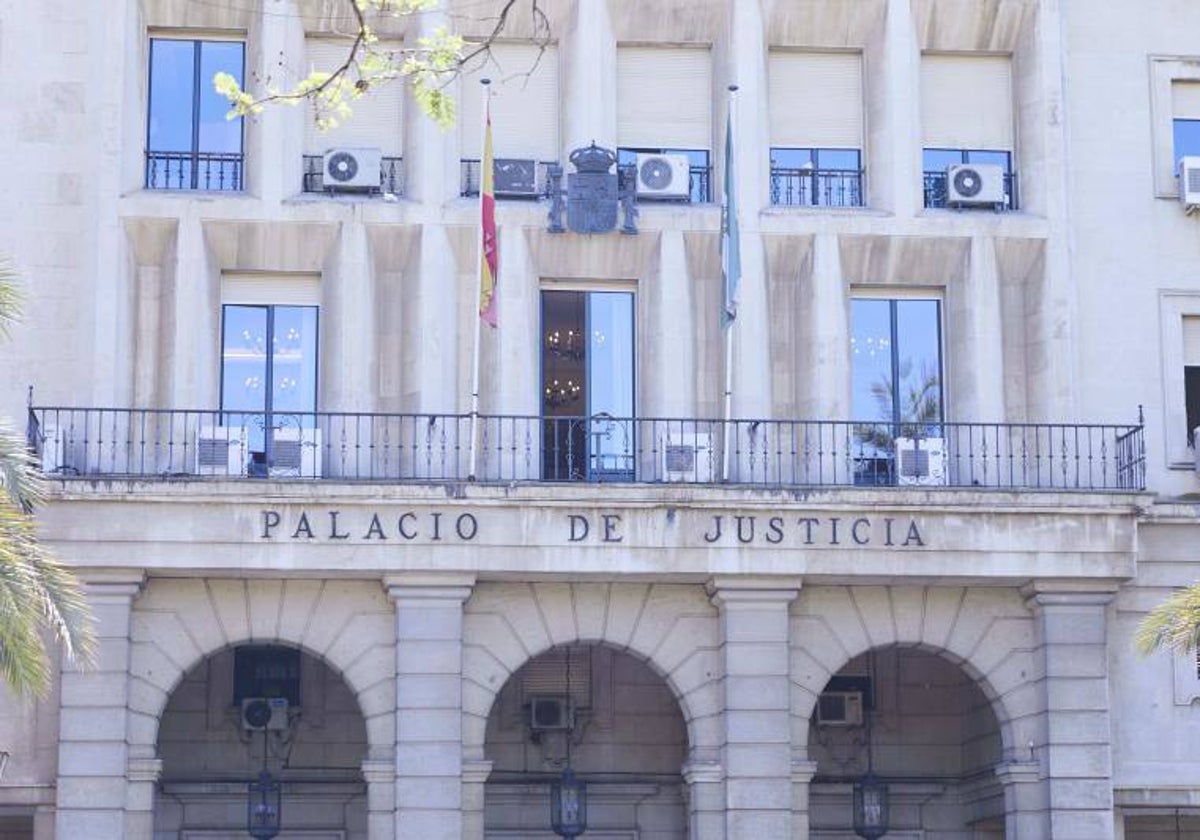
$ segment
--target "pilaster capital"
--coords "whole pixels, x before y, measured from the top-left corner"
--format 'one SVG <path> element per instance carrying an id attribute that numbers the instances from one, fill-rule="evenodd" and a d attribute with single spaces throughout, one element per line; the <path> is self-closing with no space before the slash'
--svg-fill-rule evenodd
<path id="1" fill-rule="evenodd" d="M 475 575 L 466 573 L 438 573 L 416 572 L 384 576 L 383 585 L 392 603 L 404 601 L 456 601 L 461 604 L 470 597 L 476 580 Z"/>
<path id="2" fill-rule="evenodd" d="M 818 766 L 817 762 L 809 759 L 792 758 L 791 763 L 791 780 L 793 783 L 808 784 L 816 774 Z"/>
<path id="3" fill-rule="evenodd" d="M 723 768 L 719 761 L 690 761 L 682 765 L 681 774 L 686 784 L 690 785 L 697 784 L 711 784 L 723 782 Z"/>
<path id="4" fill-rule="evenodd" d="M 396 764 L 393 760 L 366 759 L 361 762 L 361 768 L 364 780 L 369 784 L 374 784 L 394 782 L 396 777 Z"/>
<path id="5" fill-rule="evenodd" d="M 713 604 L 719 608 L 758 608 L 788 605 L 797 597 L 802 587 L 802 578 L 795 576 L 768 577 L 764 576 L 715 576 L 706 583 L 706 589 Z"/>
<path id="6" fill-rule="evenodd" d="M 146 582 L 146 573 L 144 569 L 129 568 L 123 569 L 98 568 L 94 569 L 80 570 L 77 574 L 89 598 L 125 599 L 132 600 L 140 594 Z"/>
<path id="7" fill-rule="evenodd" d="M 1021 588 L 1021 593 L 1025 599 L 1026 607 L 1036 612 L 1047 607 L 1070 607 L 1105 606 L 1113 600 L 1119 588 L 1119 583 L 1111 580 L 1067 580 L 1048 579 L 1031 581 Z"/>
<path id="8" fill-rule="evenodd" d="M 161 775 L 163 762 L 160 758 L 140 757 L 130 757 L 127 761 L 127 779 L 132 782 L 142 782 L 157 783 Z"/>
<path id="9" fill-rule="evenodd" d="M 493 766 L 493 761 L 489 760 L 472 760 L 468 761 L 464 760 L 462 767 L 462 780 L 464 784 L 482 784 L 486 782 L 492 772 Z"/>
<path id="10" fill-rule="evenodd" d="M 1041 768 L 1038 761 L 1002 761 L 995 765 L 994 770 L 997 780 L 1004 786 L 1015 784 L 1031 784 L 1040 782 Z"/>

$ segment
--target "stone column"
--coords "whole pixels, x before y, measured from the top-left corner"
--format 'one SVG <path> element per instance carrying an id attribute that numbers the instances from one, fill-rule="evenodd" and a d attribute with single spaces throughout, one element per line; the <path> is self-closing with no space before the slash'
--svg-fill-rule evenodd
<path id="1" fill-rule="evenodd" d="M 475 578 L 466 575 L 420 573 L 388 577 L 384 583 L 396 609 L 396 666 L 397 724 L 395 795 L 395 837 L 399 840 L 461 840 L 463 835 L 462 678 L 462 643 L 463 603 L 470 595 Z"/>
<path id="2" fill-rule="evenodd" d="M 1027 604 L 1035 615 L 1044 704 L 1041 744 L 1034 744 L 1040 763 L 1045 808 L 1040 836 L 1064 840 L 1110 840 L 1114 837 L 1111 742 L 1106 610 L 1115 589 L 1087 590 L 1084 585 L 1039 580 L 1027 588 Z"/>
<path id="3" fill-rule="evenodd" d="M 155 787 L 161 775 L 163 762 L 160 758 L 140 757 L 130 755 L 127 760 L 127 813 L 125 839 L 130 840 L 153 840 L 153 819 Z"/>
<path id="4" fill-rule="evenodd" d="M 687 836 L 693 840 L 720 840 L 725 837 L 725 797 L 721 765 L 719 761 L 692 757 L 686 762 L 681 771 L 687 790 L 689 832 Z"/>
<path id="5" fill-rule="evenodd" d="M 817 762 L 806 759 L 793 757 L 791 769 L 792 791 L 792 832 L 790 836 L 798 838 L 808 837 L 810 829 L 810 784 L 817 770 Z"/>
<path id="6" fill-rule="evenodd" d="M 485 794 L 485 784 L 492 770 L 493 762 L 489 760 L 464 761 L 462 773 L 463 835 L 464 840 L 484 840 Z"/>
<path id="7" fill-rule="evenodd" d="M 404 131 L 405 135 L 404 164 L 405 197 L 435 209 L 458 197 L 460 181 L 459 166 L 460 146 L 458 128 L 444 130 L 433 121 L 425 117 L 410 90 L 404 104 Z M 455 23 L 448 14 L 446 0 L 441 0 L 436 8 L 412 17 L 417 24 L 415 36 L 431 36 L 439 27 L 453 28 Z M 468 125 L 478 125 L 479 114 L 459 114 L 458 119 L 467 121 Z M 457 102 L 462 100 L 453 90 Z M 449 275 L 437 278 L 444 281 Z"/>
<path id="8" fill-rule="evenodd" d="M 616 42 L 609 16 L 609 4 L 605 2 L 575 2 L 565 36 L 563 77 L 564 91 L 560 98 L 563 110 L 563 137 L 562 158 L 564 162 L 573 149 L 595 142 L 600 146 L 615 149 L 617 125 L 616 86 Z"/>
<path id="9" fill-rule="evenodd" d="M 717 578 L 709 582 L 710 596 L 720 611 L 725 694 L 724 725 L 725 824 L 727 840 L 755 840 L 790 837 L 793 817 L 789 662 L 789 605 L 799 593 L 800 579 L 781 580 Z"/>
<path id="10" fill-rule="evenodd" d="M 971 239 L 968 279 L 963 288 L 951 288 L 947 303 L 950 326 L 946 333 L 958 336 L 949 349 L 950 355 L 956 362 L 951 371 L 954 375 L 950 390 L 954 395 L 953 416 L 970 422 L 1000 422 L 1005 419 L 1004 402 L 1004 385 L 1002 307 L 994 238 L 973 235 Z M 1008 456 L 1003 450 L 994 454 L 989 446 L 988 455 Z"/>
<path id="11" fill-rule="evenodd" d="M 1004 788 L 1006 820 L 1005 836 L 1019 838 L 1040 836 L 1044 829 L 1044 818 L 1047 808 L 1040 779 L 1040 766 L 1037 761 L 1025 762 L 1003 762 L 995 768 L 996 777 Z"/>
<path id="12" fill-rule="evenodd" d="M 920 53 L 911 0 L 890 0 L 888 4 L 882 55 L 867 54 L 867 75 L 864 82 L 868 111 L 868 129 L 867 148 L 873 150 L 866 162 L 868 172 L 868 200 L 871 206 L 891 211 L 897 218 L 907 218 L 917 213 L 922 205 L 920 155 L 923 144 L 919 97 L 920 75 Z"/>
<path id="13" fill-rule="evenodd" d="M 123 838 L 137 836 L 129 831 L 139 827 L 140 820 L 129 819 L 131 793 L 127 741 L 128 673 L 132 603 L 143 587 L 143 571 L 87 572 L 85 591 L 95 618 L 97 645 L 95 667 L 81 671 L 64 664 L 61 688 L 57 791 L 56 837 L 63 838 Z M 135 784 L 147 784 L 141 777 Z"/>
<path id="14" fill-rule="evenodd" d="M 368 836 L 371 840 L 392 840 L 395 836 L 395 795 L 396 765 L 394 760 L 375 760 L 367 759 L 362 762 L 362 773 L 367 785 L 367 814 Z"/>

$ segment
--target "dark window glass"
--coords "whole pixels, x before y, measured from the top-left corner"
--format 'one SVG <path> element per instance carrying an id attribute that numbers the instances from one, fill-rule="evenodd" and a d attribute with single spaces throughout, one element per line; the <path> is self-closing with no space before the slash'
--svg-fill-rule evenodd
<path id="1" fill-rule="evenodd" d="M 688 158 L 690 170 L 690 193 L 689 200 L 694 203 L 705 203 L 711 201 L 711 170 L 708 150 L 697 150 L 654 148 L 618 148 L 618 166 L 632 166 L 636 164 L 638 154 L 672 154 L 683 155 Z"/>
<path id="2" fill-rule="evenodd" d="M 790 148 L 771 148 L 771 200 L 773 204 L 795 206 L 863 206 L 861 151 L 853 149 Z"/>
<path id="3" fill-rule="evenodd" d="M 224 421 L 229 426 L 246 426 L 248 447 L 255 464 L 268 464 L 271 460 L 268 450 L 272 436 L 267 434 L 268 430 L 313 428 L 316 420 L 318 308 L 314 306 L 256 305 L 228 304 L 223 307 L 221 405 Z"/>
<path id="4" fill-rule="evenodd" d="M 245 698 L 286 698 L 291 706 L 299 707 L 301 703 L 300 686 L 300 650 L 267 644 L 235 647 L 234 664 L 234 690 L 233 705 L 239 707 Z"/>
<path id="5" fill-rule="evenodd" d="M 1185 156 L 1200 156 L 1200 120 L 1176 119 L 1173 124 L 1174 152 L 1176 161 Z"/>
<path id="6" fill-rule="evenodd" d="M 1200 424 L 1200 366 L 1186 366 L 1185 371 L 1185 390 L 1187 425 L 1187 434 L 1189 442 L 1193 445 L 1198 444 L 1193 438 L 1194 431 Z"/>
<path id="7" fill-rule="evenodd" d="M 542 413 L 546 417 L 543 466 L 544 478 L 551 480 L 630 481 L 634 479 L 634 296 L 628 292 L 542 291 Z"/>
<path id="8" fill-rule="evenodd" d="M 218 72 L 227 72 L 241 83 L 243 78 L 244 44 L 232 41 L 201 41 L 155 38 L 150 40 L 150 75 L 148 100 L 146 182 L 147 188 L 234 190 L 242 189 L 243 119 L 227 119 L 229 101 L 214 90 L 213 79 Z"/>
<path id="9" fill-rule="evenodd" d="M 940 302 L 935 300 L 855 299 L 852 304 L 851 360 L 852 364 L 852 407 L 857 445 L 859 480 L 863 483 L 891 483 L 891 458 L 896 437 L 940 437 L 943 415 L 940 319 Z"/>

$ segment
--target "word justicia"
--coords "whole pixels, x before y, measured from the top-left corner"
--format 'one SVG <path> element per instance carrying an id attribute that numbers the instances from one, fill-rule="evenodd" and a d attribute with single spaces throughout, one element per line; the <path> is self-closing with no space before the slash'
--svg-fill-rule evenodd
<path id="1" fill-rule="evenodd" d="M 785 540 L 807 546 L 878 545 L 889 547 L 922 547 L 926 544 L 915 519 L 888 517 L 877 518 L 828 516 L 824 517 L 799 517 L 743 515 L 714 515 L 703 538 L 706 543 L 713 544 L 725 542 L 782 544 Z"/>

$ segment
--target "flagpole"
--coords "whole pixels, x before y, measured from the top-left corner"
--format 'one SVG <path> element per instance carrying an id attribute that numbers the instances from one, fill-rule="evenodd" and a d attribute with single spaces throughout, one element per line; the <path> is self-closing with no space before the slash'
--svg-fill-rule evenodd
<path id="1" fill-rule="evenodd" d="M 734 437 L 732 425 L 733 357 L 733 347 L 732 334 L 735 322 L 731 321 L 724 327 L 725 355 L 724 412 L 724 435 L 722 481 L 728 482 L 730 474 L 732 447 L 731 443 Z M 728 192 L 733 185 L 733 180 L 729 175 L 728 169 L 732 164 L 733 155 L 727 138 L 725 165 L 726 169 L 725 180 L 727 189 L 724 198 L 726 205 L 726 226 L 730 231 L 737 222 L 736 218 L 727 218 L 731 211 L 736 214 L 737 209 Z M 728 125 L 730 134 L 735 120 L 735 94 L 738 89 L 738 85 L 732 84 L 728 86 Z M 730 281 L 725 277 L 725 293 L 727 296 Z M 727 261 L 726 272 L 730 269 Z"/>
<path id="2" fill-rule="evenodd" d="M 478 412 L 479 400 L 481 355 L 481 336 L 482 316 L 479 310 L 479 292 L 484 260 L 484 240 L 483 224 L 484 202 L 484 166 L 490 104 L 490 78 L 479 79 L 484 91 L 480 135 L 480 163 L 478 217 L 480 221 L 480 228 L 477 240 L 477 251 L 474 305 L 474 337 L 470 417 L 468 481 L 476 481 Z"/>

